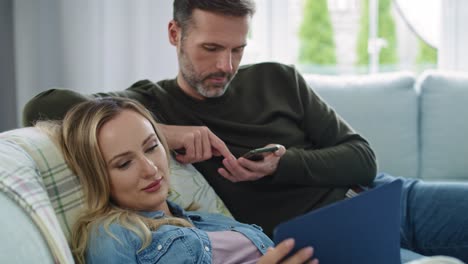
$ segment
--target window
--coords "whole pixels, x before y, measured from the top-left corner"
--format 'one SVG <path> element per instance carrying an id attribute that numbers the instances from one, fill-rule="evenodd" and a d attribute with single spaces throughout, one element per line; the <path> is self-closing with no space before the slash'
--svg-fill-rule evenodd
<path id="1" fill-rule="evenodd" d="M 257 0 L 257 14 L 253 17 L 252 30 L 243 63 L 249 63 L 263 61 L 278 61 L 289 64 L 295 64 L 304 73 L 335 74 L 360 74 L 376 72 L 403 70 L 418 72 L 430 68 L 437 68 L 437 51 L 436 46 L 431 40 L 437 37 L 440 26 L 435 24 L 440 23 L 440 19 L 434 19 L 440 11 L 440 0 L 427 1 L 423 0 L 402 1 L 382 0 L 283 0 L 279 1 Z M 427 14 L 432 17 L 432 23 L 420 23 L 418 27 L 421 27 L 424 32 L 437 33 L 430 37 L 416 31 L 407 14 L 407 6 L 416 6 L 419 14 Z M 420 12 L 421 5 L 425 5 L 425 12 Z M 409 2 L 418 4 L 409 5 Z M 429 4 L 433 7 L 427 9 Z M 432 15 L 429 11 L 437 13 Z"/>

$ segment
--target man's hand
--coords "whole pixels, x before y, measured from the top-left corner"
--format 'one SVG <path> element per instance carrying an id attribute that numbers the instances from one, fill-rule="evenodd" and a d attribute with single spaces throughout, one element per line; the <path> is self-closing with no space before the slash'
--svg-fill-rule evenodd
<path id="1" fill-rule="evenodd" d="M 167 141 L 169 148 L 173 150 L 178 150 L 183 149 L 184 153 L 175 155 L 177 160 L 182 163 L 191 163 L 198 162 L 210 159 L 213 156 L 223 156 L 225 159 L 228 158 L 234 157 L 229 150 L 223 141 L 216 136 L 213 132 L 206 127 L 202 126 L 180 126 L 164 125 L 160 124 L 159 126 Z"/>
<path id="2" fill-rule="evenodd" d="M 259 161 L 252 161 L 242 157 L 236 159 L 233 157 L 224 158 L 223 162 L 224 168 L 219 168 L 218 173 L 227 179 L 233 182 L 248 181 L 253 181 L 272 174 L 276 171 L 279 161 L 281 157 L 286 151 L 285 146 L 278 145 L 279 149 L 277 151 L 265 155 L 263 160 Z M 274 146 L 278 144 L 268 144 L 267 146 Z"/>
<path id="3" fill-rule="evenodd" d="M 275 263 L 280 264 L 278 263 L 285 264 L 301 264 L 306 262 L 310 264 L 317 264 L 320 262 L 316 259 L 311 260 L 313 253 L 313 249 L 310 247 L 306 247 L 300 250 L 290 257 L 283 260 L 284 257 L 293 249 L 294 245 L 294 239 L 286 239 L 280 243 L 274 248 L 269 248 L 266 254 L 260 258 L 257 264 L 270 264 Z"/>

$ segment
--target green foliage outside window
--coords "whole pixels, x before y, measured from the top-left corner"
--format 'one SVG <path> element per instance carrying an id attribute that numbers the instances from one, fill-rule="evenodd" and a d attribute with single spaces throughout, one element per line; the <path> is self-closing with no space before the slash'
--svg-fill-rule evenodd
<path id="1" fill-rule="evenodd" d="M 378 29 L 379 38 L 385 39 L 387 45 L 381 49 L 379 56 L 379 64 L 394 64 L 398 61 L 397 56 L 396 31 L 394 21 L 391 12 L 391 0 L 379 0 Z M 361 0 L 361 11 L 360 30 L 358 35 L 357 50 L 358 57 L 357 62 L 358 65 L 368 65 L 369 61 L 368 47 L 369 29 L 369 0 Z"/>
<path id="2" fill-rule="evenodd" d="M 420 64 L 436 64 L 437 62 L 437 49 L 430 46 L 424 41 L 420 39 L 419 42 L 419 51 L 417 59 L 417 63 Z"/>
<path id="3" fill-rule="evenodd" d="M 299 61 L 302 63 L 308 63 L 320 65 L 332 65 L 336 63 L 335 48 L 332 25 L 328 8 L 327 0 L 306 0 L 305 3 L 303 20 L 299 31 L 300 42 Z"/>

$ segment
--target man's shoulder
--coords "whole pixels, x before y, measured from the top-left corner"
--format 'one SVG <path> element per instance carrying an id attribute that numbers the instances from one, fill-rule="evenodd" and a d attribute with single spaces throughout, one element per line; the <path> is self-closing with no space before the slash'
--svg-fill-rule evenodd
<path id="1" fill-rule="evenodd" d="M 294 66 L 275 62 L 263 62 L 260 63 L 244 65 L 240 67 L 235 79 L 234 83 L 242 85 L 250 84 L 254 85 L 260 82 L 263 84 L 273 85 L 282 83 L 282 84 L 294 82 L 295 83 L 299 75 L 297 71 Z"/>
<path id="2" fill-rule="evenodd" d="M 161 96 L 164 94 L 173 87 L 175 83 L 174 79 L 170 79 L 162 80 L 156 82 L 146 79 L 142 80 L 140 80 L 131 85 L 127 90 L 128 91 L 141 95 L 146 96 L 144 95 L 151 96 L 156 95 Z"/>
<path id="3" fill-rule="evenodd" d="M 132 84 L 128 89 L 131 90 L 146 90 L 157 89 L 159 85 L 147 79 L 143 79 L 145 80 L 140 80 Z"/>
<path id="4" fill-rule="evenodd" d="M 262 63 L 246 64 L 239 67 L 239 73 L 243 72 L 260 71 L 286 71 L 288 72 L 295 69 L 293 65 L 289 65 L 277 62 L 260 62 Z"/>

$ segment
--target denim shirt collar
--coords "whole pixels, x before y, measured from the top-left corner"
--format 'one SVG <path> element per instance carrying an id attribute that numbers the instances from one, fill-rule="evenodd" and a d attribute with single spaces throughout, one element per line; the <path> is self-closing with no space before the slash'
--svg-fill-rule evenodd
<path id="1" fill-rule="evenodd" d="M 177 204 L 167 200 L 168 205 L 169 209 L 174 216 L 177 217 L 194 220 L 201 220 L 201 216 L 197 214 L 192 212 L 188 213 L 178 205 Z M 149 218 L 153 218 L 156 219 L 165 217 L 165 212 L 161 210 L 157 210 L 159 211 L 140 211 L 138 212 L 139 214 Z"/>

